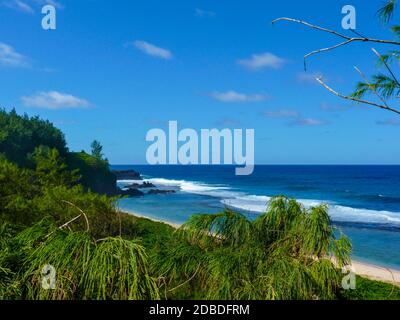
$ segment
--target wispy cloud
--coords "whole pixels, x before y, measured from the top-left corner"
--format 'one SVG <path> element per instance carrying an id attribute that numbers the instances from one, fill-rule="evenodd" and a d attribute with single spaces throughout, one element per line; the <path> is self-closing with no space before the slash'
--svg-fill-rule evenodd
<path id="1" fill-rule="evenodd" d="M 32 107 L 48 109 L 55 110 L 62 109 L 85 108 L 92 106 L 87 100 L 68 94 L 55 91 L 50 91 L 48 92 L 39 92 L 33 95 L 29 96 L 23 96 L 21 99 L 24 105 L 28 107 Z"/>
<path id="2" fill-rule="evenodd" d="M 19 0 L 9 0 L 7 1 L 3 1 L 2 3 L 4 6 L 14 10 L 20 11 L 26 13 L 32 14 L 34 13 L 34 9 L 27 3 L 23 1 Z"/>
<path id="3" fill-rule="evenodd" d="M 60 126 L 67 126 L 74 125 L 78 124 L 78 121 L 74 120 L 64 119 L 57 119 L 52 121 L 55 125 Z"/>
<path id="4" fill-rule="evenodd" d="M 0 64 L 4 66 L 15 67 L 29 67 L 30 65 L 28 61 L 27 57 L 26 57 L 20 53 L 19 53 L 11 46 L 7 44 L 3 43 L 0 42 Z"/>
<path id="5" fill-rule="evenodd" d="M 225 117 L 227 118 L 224 118 L 215 122 L 215 125 L 218 127 L 239 127 L 241 126 L 241 122 L 239 120 L 231 118 Z"/>
<path id="6" fill-rule="evenodd" d="M 60 1 L 52 0 L 31 0 L 34 2 L 38 4 L 39 5 L 52 5 L 56 8 L 59 9 L 63 9 L 64 7 L 64 6 Z"/>
<path id="7" fill-rule="evenodd" d="M 35 13 L 35 8 L 39 6 L 49 5 L 53 5 L 55 8 L 59 9 L 63 9 L 64 5 L 60 2 L 55 0 L 2 0 L 4 1 L 0 1 L 0 5 L 2 5 L 8 8 L 18 11 L 26 13 L 33 14 Z"/>
<path id="8" fill-rule="evenodd" d="M 289 123 L 288 125 L 293 126 L 320 126 L 327 125 L 328 123 L 327 121 L 323 120 L 316 119 L 312 118 L 299 118 Z"/>
<path id="9" fill-rule="evenodd" d="M 267 52 L 260 54 L 253 54 L 250 58 L 237 60 L 237 63 L 242 66 L 250 70 L 254 70 L 255 71 L 260 70 L 266 68 L 278 69 L 282 67 L 284 65 L 285 61 L 284 59 L 277 56 L 271 53 Z"/>
<path id="10" fill-rule="evenodd" d="M 323 76 L 323 74 L 319 72 L 310 73 L 304 72 L 300 72 L 302 73 L 298 73 L 296 76 L 297 81 L 301 83 L 307 83 L 318 84 L 318 82 L 316 80 L 316 78 L 322 78 Z"/>
<path id="11" fill-rule="evenodd" d="M 162 48 L 148 42 L 140 40 L 136 40 L 138 41 L 133 42 L 133 45 L 139 50 L 143 52 L 148 55 L 159 58 L 168 60 L 173 58 L 173 55 L 171 51 L 167 49 Z"/>
<path id="12" fill-rule="evenodd" d="M 400 126 L 400 120 L 394 119 L 387 119 L 385 120 L 380 120 L 376 121 L 377 126 L 378 125 L 395 126 Z"/>
<path id="13" fill-rule="evenodd" d="M 298 112 L 289 110 L 279 110 L 277 111 L 264 111 L 262 114 L 267 117 L 272 118 L 296 118 L 300 116 Z"/>
<path id="14" fill-rule="evenodd" d="M 215 12 L 211 11 L 204 10 L 202 9 L 196 8 L 195 13 L 196 16 L 201 17 L 213 17 L 217 14 Z"/>
<path id="15" fill-rule="evenodd" d="M 334 105 L 328 104 L 324 102 L 322 104 L 321 102 L 320 108 L 322 111 L 331 112 L 335 112 L 342 111 L 350 109 L 350 107 L 349 106 L 339 105 Z"/>
<path id="16" fill-rule="evenodd" d="M 329 122 L 322 120 L 311 118 L 303 117 L 299 112 L 292 110 L 281 110 L 269 111 L 263 111 L 262 115 L 269 118 L 284 119 L 291 119 L 291 121 L 287 123 L 287 125 L 292 126 L 320 126 L 329 124 Z"/>
<path id="17" fill-rule="evenodd" d="M 229 91 L 225 92 L 215 92 L 210 94 L 211 97 L 218 101 L 227 103 L 248 102 L 258 102 L 266 100 L 267 96 L 262 94 L 249 94 L 239 93 L 235 91 Z"/>

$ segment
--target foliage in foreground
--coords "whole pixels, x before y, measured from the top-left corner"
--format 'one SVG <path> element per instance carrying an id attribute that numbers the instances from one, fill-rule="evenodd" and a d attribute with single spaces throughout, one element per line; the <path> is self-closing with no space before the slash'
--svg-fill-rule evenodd
<path id="1" fill-rule="evenodd" d="M 159 299 L 156 283 L 149 273 L 148 259 L 143 246 L 137 241 L 125 240 L 120 237 L 110 237 L 96 240 L 92 238 L 88 232 L 74 232 L 61 230 L 55 226 L 53 222 L 47 219 L 25 230 L 4 244 L 0 256 L 1 267 L 0 272 L 0 299 L 54 299 L 58 300 L 75 299 Z M 43 288 L 42 283 L 45 276 L 42 272 L 46 265 L 52 265 L 56 272 L 56 284 L 54 290 Z"/>
<path id="2" fill-rule="evenodd" d="M 119 221 L 121 236 L 100 238 L 92 236 L 100 233 L 90 231 L 90 226 L 98 228 L 95 215 L 89 216 L 83 213 L 63 224 L 60 229 L 54 223 L 54 218 L 47 218 L 14 236 L 5 224 L 1 232 L 0 279 L 0 294 L 3 299 L 155 299 L 160 297 L 168 299 L 186 298 L 223 299 L 335 299 L 341 279 L 340 267 L 348 263 L 350 247 L 347 239 L 343 237 L 337 239 L 324 206 L 307 210 L 294 200 L 280 197 L 271 201 L 267 212 L 254 221 L 248 220 L 244 215 L 227 210 L 221 214 L 193 216 L 179 231 L 173 232 L 170 227 L 145 221 L 129 224 L 124 214 Z M 48 264 L 54 266 L 57 272 L 57 290 L 43 290 L 41 286 L 42 267 Z M 148 257 L 143 246 L 137 241 L 140 236 L 148 248 Z M 330 258 L 333 254 L 337 258 L 336 266 Z M 130 228 L 137 231 L 130 234 L 126 233 Z M 109 225 L 119 222 L 110 220 Z"/>
<path id="3" fill-rule="evenodd" d="M 120 237 L 108 237 L 101 241 L 96 241 L 84 231 L 69 231 L 56 228 L 52 219 L 46 219 L 14 236 L 16 230 L 9 224 L 3 224 L 0 228 L 0 299 L 125 299 L 129 298 L 140 299 L 166 298 L 171 299 L 192 299 L 206 298 L 209 292 L 202 293 L 203 288 L 219 291 L 227 288 L 227 281 L 242 286 L 240 279 L 230 278 L 240 276 L 240 272 L 250 271 L 249 264 L 254 262 L 253 251 L 245 252 L 220 251 L 210 247 L 209 250 L 189 243 L 186 235 L 182 237 L 183 233 L 167 225 L 149 220 L 123 214 L 121 218 L 122 232 L 126 238 L 140 238 L 142 242 L 125 240 Z M 400 289 L 389 284 L 357 277 L 357 290 L 338 290 L 334 298 L 350 300 L 391 299 L 400 299 Z M 41 289 L 41 268 L 50 263 L 56 267 L 58 285 L 56 291 Z M 295 269 L 291 270 L 292 266 L 288 265 L 286 272 L 271 273 L 278 279 L 283 274 L 287 277 L 276 290 L 284 290 L 287 294 L 294 295 L 288 290 L 296 290 L 292 285 L 297 276 L 299 283 L 304 280 Z M 217 274 L 204 275 L 198 262 L 203 260 L 209 271 L 223 270 L 221 279 L 216 279 Z M 231 260 L 236 257 L 246 257 L 249 262 L 244 266 L 240 266 L 240 259 Z M 261 298 L 257 295 L 242 297 L 248 299 Z M 214 298 L 223 299 L 218 293 L 214 293 Z M 146 246 L 147 257 L 142 244 Z M 139 271 L 138 278 L 133 276 Z M 261 280 L 268 279 L 260 275 Z"/>
<path id="4" fill-rule="evenodd" d="M 241 214 L 226 210 L 221 214 L 193 216 L 179 231 L 177 235 L 181 240 L 166 250 L 166 256 L 160 257 L 159 264 L 165 275 L 162 280 L 167 292 L 176 291 L 176 295 L 180 297 L 179 289 L 188 290 L 196 294 L 195 298 L 220 299 L 334 299 L 341 282 L 340 268 L 349 263 L 351 246 L 348 240 L 343 236 L 336 238 L 334 230 L 328 215 L 326 206 L 315 207 L 308 210 L 294 200 L 281 197 L 271 200 L 266 213 L 259 216 L 255 221 L 251 221 Z M 179 285 L 176 279 L 188 278 L 187 284 Z M 334 254 L 336 263 L 331 260 Z"/>

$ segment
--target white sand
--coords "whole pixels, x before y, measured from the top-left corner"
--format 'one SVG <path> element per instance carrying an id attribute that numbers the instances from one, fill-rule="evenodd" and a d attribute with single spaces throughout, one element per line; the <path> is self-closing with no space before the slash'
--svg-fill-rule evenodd
<path id="1" fill-rule="evenodd" d="M 352 264 L 352 270 L 358 275 L 366 277 L 372 280 L 380 281 L 394 284 L 400 287 L 400 270 L 397 270 L 378 266 L 362 262 L 354 261 L 353 259 Z M 157 219 L 133 212 L 126 212 L 135 216 L 145 218 L 157 222 L 164 223 L 171 226 L 177 229 L 182 225 L 177 223 L 172 223 L 168 221 Z"/>
<path id="2" fill-rule="evenodd" d="M 352 267 L 355 273 L 361 276 L 364 276 L 370 279 L 384 282 L 393 283 L 400 286 L 400 270 L 391 269 L 370 264 L 353 261 L 352 263 Z"/>
<path id="3" fill-rule="evenodd" d="M 181 224 L 169 222 L 169 221 L 158 219 L 151 217 L 135 212 L 124 210 L 123 212 L 127 213 L 134 216 L 151 220 L 155 222 L 163 223 L 169 225 L 174 228 L 177 229 L 181 226 Z"/>

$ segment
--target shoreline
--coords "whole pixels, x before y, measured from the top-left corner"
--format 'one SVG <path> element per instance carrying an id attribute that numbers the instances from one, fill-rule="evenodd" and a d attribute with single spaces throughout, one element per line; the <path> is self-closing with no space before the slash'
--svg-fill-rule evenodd
<path id="1" fill-rule="evenodd" d="M 352 263 L 351 267 L 357 275 L 363 276 L 369 279 L 383 282 L 393 284 L 400 287 L 400 270 L 395 270 L 397 269 L 383 267 L 376 265 L 357 261 L 352 259 Z"/>
<path id="2" fill-rule="evenodd" d="M 393 284 L 400 287 L 400 270 L 384 267 L 370 263 L 362 262 L 353 259 L 350 267 L 357 275 L 366 277 L 366 278 L 377 281 Z M 136 217 L 148 219 L 152 221 L 166 224 L 176 229 L 178 229 L 182 224 L 172 222 L 147 216 L 147 215 L 131 211 L 125 210 L 119 210 L 122 212 L 136 216 Z"/>

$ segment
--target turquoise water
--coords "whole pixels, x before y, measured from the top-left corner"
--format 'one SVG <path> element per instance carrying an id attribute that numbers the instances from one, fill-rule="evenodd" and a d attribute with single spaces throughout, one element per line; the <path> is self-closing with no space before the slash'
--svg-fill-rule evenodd
<path id="1" fill-rule="evenodd" d="M 266 205 L 271 196 L 284 195 L 296 198 L 306 206 L 328 203 L 331 217 L 335 224 L 353 241 L 353 257 L 358 260 L 389 267 L 400 269 L 400 166 L 257 166 L 252 176 L 235 176 L 234 167 L 226 166 L 113 166 L 114 169 L 135 169 L 160 189 L 174 189 L 178 193 L 165 195 L 147 195 L 143 197 L 120 200 L 121 209 L 138 213 L 152 218 L 179 224 L 185 222 L 190 215 L 195 214 L 215 213 L 227 206 L 244 213 L 252 219 L 265 210 Z M 122 186 L 132 181 L 119 181 Z"/>

